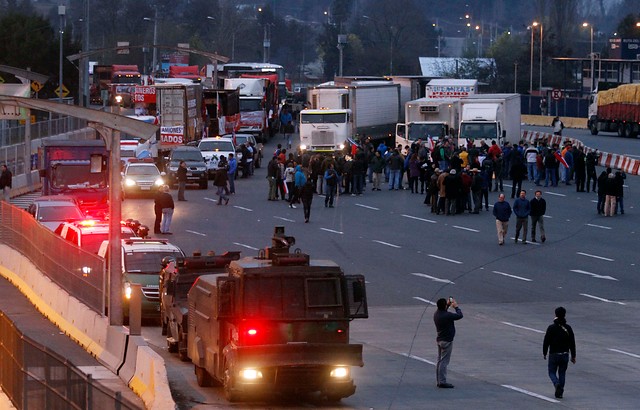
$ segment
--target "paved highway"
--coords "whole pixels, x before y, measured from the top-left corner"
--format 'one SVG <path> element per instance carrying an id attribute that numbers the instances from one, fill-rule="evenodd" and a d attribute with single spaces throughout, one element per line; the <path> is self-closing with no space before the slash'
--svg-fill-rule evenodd
<path id="1" fill-rule="evenodd" d="M 352 340 L 365 345 L 365 367 L 354 371 L 358 392 L 337 407 L 404 409 L 454 407 L 482 409 L 509 408 L 533 409 L 557 406 L 576 409 L 635 409 L 640 392 L 640 346 L 636 311 L 640 301 L 640 260 L 637 256 L 639 179 L 629 176 L 625 188 L 625 215 L 603 217 L 596 214 L 596 194 L 575 193 L 575 185 L 541 189 L 547 201 L 546 244 L 515 245 L 511 239 L 502 247 L 497 245 L 494 217 L 484 210 L 478 215 L 435 216 L 422 202 L 424 197 L 404 191 L 367 192 L 360 197 L 340 196 L 334 209 L 323 207 L 323 198 L 315 196 L 310 223 L 305 224 L 302 209 L 291 209 L 283 202 L 267 201 L 266 169 L 262 168 L 250 179 L 236 181 L 236 193 L 227 205 L 218 206 L 213 190 L 187 189 L 187 202 L 177 202 L 170 239 L 187 252 L 241 250 L 244 256 L 257 255 L 257 250 L 269 245 L 274 225 L 285 225 L 287 234 L 297 237 L 296 247 L 316 258 L 336 260 L 348 274 L 365 273 L 371 318 L 352 322 Z M 313 397 L 296 399 L 289 403 L 260 403 L 231 405 L 223 399 L 220 388 L 198 389 L 192 367 L 167 354 L 159 327 L 145 327 L 144 335 L 166 359 L 173 390 L 181 408 L 266 408 L 327 407 Z M 541 351 L 543 333 L 553 319 L 553 309 L 560 304 L 566 307 L 577 338 L 578 364 L 570 365 L 564 399 L 555 400 Z M 432 318 L 435 299 L 451 295 L 458 300 L 466 317 L 459 322 L 448 379 L 457 387 L 449 391 L 435 388 L 435 333 Z M 126 199 L 123 204 L 123 217 L 134 217 L 151 226 L 153 222 L 153 205 L 150 199 Z M 605 140 L 615 149 L 599 147 L 607 151 L 637 154 L 639 141 L 589 135 L 603 145 Z M 265 152 L 273 152 L 278 136 L 265 147 Z M 586 139 L 587 130 L 567 130 Z M 534 185 L 525 181 L 524 187 L 532 197 Z M 515 222 L 512 218 L 508 237 L 513 238 Z M 509 181 L 505 181 L 505 191 L 510 193 Z M 498 194 L 490 193 L 492 203 Z"/>

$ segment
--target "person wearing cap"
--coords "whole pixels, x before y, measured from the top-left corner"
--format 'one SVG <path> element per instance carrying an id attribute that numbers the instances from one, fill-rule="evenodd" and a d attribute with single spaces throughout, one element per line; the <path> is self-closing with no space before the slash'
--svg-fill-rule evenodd
<path id="1" fill-rule="evenodd" d="M 562 307 L 555 308 L 555 317 L 553 323 L 547 329 L 544 337 L 543 346 L 543 357 L 546 361 L 548 353 L 548 374 L 555 388 L 555 398 L 562 398 L 565 385 L 565 377 L 568 366 L 569 358 L 569 353 L 571 356 L 571 362 L 576 364 L 576 352 L 575 337 L 571 326 L 567 324 L 566 317 L 566 309 Z"/>

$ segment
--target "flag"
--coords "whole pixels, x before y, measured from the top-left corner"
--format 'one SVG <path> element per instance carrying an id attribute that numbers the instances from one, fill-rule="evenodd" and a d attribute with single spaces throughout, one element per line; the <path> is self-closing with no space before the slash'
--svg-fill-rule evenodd
<path id="1" fill-rule="evenodd" d="M 232 134 L 232 138 L 233 146 L 236 147 L 238 146 L 237 141 L 235 129 L 234 129 Z"/>
<path id="2" fill-rule="evenodd" d="M 554 154 L 555 157 L 564 167 L 568 169 L 569 167 L 569 166 L 565 159 L 556 151 Z"/>
<path id="3" fill-rule="evenodd" d="M 428 137 L 428 147 L 430 151 L 434 151 L 433 150 L 435 146 L 434 142 L 432 137 Z"/>
<path id="4" fill-rule="evenodd" d="M 289 195 L 289 191 L 287 183 L 284 181 L 282 181 L 283 186 L 285 194 L 288 195 Z"/>

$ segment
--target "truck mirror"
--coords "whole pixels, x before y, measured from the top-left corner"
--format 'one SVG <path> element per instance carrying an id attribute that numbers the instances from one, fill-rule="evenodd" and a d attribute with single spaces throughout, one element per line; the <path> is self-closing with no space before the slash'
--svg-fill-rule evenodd
<path id="1" fill-rule="evenodd" d="M 502 133 L 502 139 L 505 140 L 506 140 L 506 130 L 503 130 Z"/>
<path id="2" fill-rule="evenodd" d="M 357 303 L 362 302 L 362 301 L 364 297 L 364 290 L 361 283 L 359 282 L 355 282 L 353 283 L 352 294 L 352 300 Z"/>
<path id="3" fill-rule="evenodd" d="M 352 319 L 361 318 L 368 318 L 368 309 L 366 293 L 365 280 L 363 275 L 346 275 L 347 299 L 348 307 L 347 311 L 348 317 Z"/>

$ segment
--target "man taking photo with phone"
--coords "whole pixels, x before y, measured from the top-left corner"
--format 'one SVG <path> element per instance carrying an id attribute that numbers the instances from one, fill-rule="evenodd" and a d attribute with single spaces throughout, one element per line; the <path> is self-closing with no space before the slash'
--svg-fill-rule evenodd
<path id="1" fill-rule="evenodd" d="M 437 333 L 438 356 L 437 360 L 436 369 L 437 387 L 442 388 L 453 388 L 454 386 L 446 381 L 447 372 L 447 367 L 449 363 L 453 347 L 452 345 L 455 334 L 455 328 L 454 321 L 461 319 L 463 315 L 455 299 L 449 296 L 449 300 L 441 297 L 437 302 L 437 309 L 434 315 L 434 322 L 436 327 Z M 455 309 L 455 313 L 447 311 L 449 306 Z"/>

